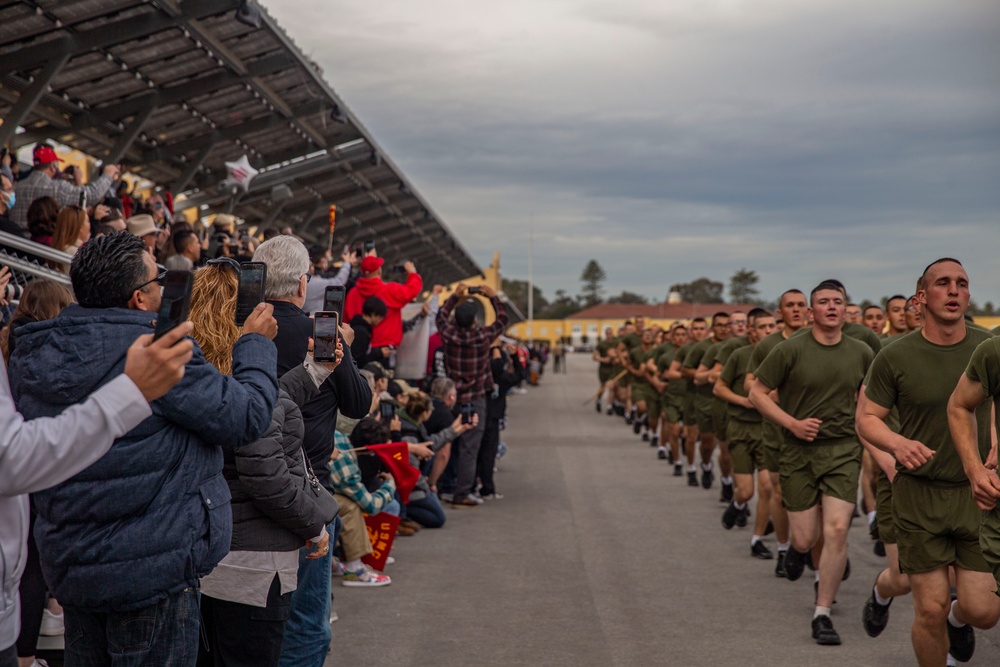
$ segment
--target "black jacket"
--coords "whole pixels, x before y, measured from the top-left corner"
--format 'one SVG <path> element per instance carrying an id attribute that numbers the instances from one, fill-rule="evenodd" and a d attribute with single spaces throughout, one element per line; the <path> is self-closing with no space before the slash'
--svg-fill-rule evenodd
<path id="1" fill-rule="evenodd" d="M 365 321 L 363 315 L 359 314 L 353 317 L 349 323 L 355 334 L 354 340 L 350 346 L 352 355 L 357 366 L 362 369 L 370 360 L 370 345 L 373 329 L 371 325 Z"/>
<path id="2" fill-rule="evenodd" d="M 300 365 L 281 377 L 279 397 L 272 414 L 271 425 L 263 437 L 237 451 L 225 449 L 223 473 L 232 495 L 233 529 L 231 551 L 292 551 L 302 547 L 305 541 L 319 536 L 337 511 L 327 516 L 316 504 L 306 486 L 312 476 L 303 457 L 302 441 L 304 426 L 299 406 L 319 392 L 304 366 Z"/>
<path id="3" fill-rule="evenodd" d="M 319 393 L 301 407 L 305 428 L 303 443 L 305 451 L 320 482 L 331 489 L 329 463 L 334 446 L 334 437 L 338 410 L 347 417 L 360 420 L 369 413 L 372 398 L 370 386 L 359 373 L 348 346 L 343 344 L 344 355 L 343 360 L 320 388 Z M 280 377 L 287 371 L 302 364 L 307 354 L 308 338 L 312 336 L 313 321 L 300 308 L 288 302 L 280 301 L 269 301 L 274 307 L 274 316 L 278 324 L 278 333 L 274 340 L 278 353 L 278 373 Z"/>
<path id="4" fill-rule="evenodd" d="M 517 355 L 510 355 L 502 351 L 499 359 L 491 358 L 491 368 L 494 381 L 498 387 L 493 394 L 487 396 L 487 419 L 494 420 L 502 419 L 506 411 L 507 395 L 511 388 L 520 383 L 523 378 L 523 368 Z M 508 371 L 508 364 L 512 365 Z"/>

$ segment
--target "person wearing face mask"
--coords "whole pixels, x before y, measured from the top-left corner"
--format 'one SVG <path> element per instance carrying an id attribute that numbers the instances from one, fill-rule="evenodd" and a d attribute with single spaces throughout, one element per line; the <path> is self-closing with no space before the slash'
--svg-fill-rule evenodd
<path id="1" fill-rule="evenodd" d="M 21 237 L 25 236 L 24 231 L 11 219 L 10 214 L 16 203 L 16 193 L 14 190 L 14 178 L 9 166 L 3 164 L 0 168 L 0 232 L 11 234 Z"/>

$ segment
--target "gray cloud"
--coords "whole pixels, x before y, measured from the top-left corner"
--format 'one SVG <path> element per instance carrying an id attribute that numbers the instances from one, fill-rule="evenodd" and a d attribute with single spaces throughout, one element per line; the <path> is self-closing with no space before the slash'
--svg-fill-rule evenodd
<path id="1" fill-rule="evenodd" d="M 528 218 L 535 218 L 535 278 L 550 296 L 558 287 L 576 293 L 581 269 L 591 256 L 607 269 L 609 293 L 627 289 L 662 299 L 669 284 L 705 275 L 724 281 L 741 265 L 760 272 L 762 292 L 775 294 L 791 284 L 806 287 L 826 276 L 840 276 L 858 299 L 909 290 L 928 259 L 953 254 L 967 263 L 978 300 L 1000 300 L 1000 266 L 992 259 L 1000 201 L 1000 4 L 988 0 L 942 5 L 906 2 L 661 2 L 589 3 L 515 0 L 497 5 L 442 0 L 408 3 L 397 0 L 332 8 L 320 0 L 288 0 L 268 8 L 301 47 L 323 67 L 329 80 L 482 265 L 499 249 L 507 276 L 527 276 Z"/>

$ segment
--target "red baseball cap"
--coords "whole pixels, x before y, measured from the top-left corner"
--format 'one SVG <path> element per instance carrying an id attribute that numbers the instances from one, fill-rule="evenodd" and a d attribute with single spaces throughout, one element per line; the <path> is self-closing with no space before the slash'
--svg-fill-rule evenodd
<path id="1" fill-rule="evenodd" d="M 373 273 L 383 266 L 384 262 L 382 258 L 372 256 L 368 256 L 361 261 L 360 268 L 362 273 L 367 274 Z"/>
<path id="2" fill-rule="evenodd" d="M 33 161 L 35 165 L 45 165 L 54 162 L 64 162 L 64 160 L 58 157 L 52 147 L 42 145 L 35 148 L 33 152 Z"/>

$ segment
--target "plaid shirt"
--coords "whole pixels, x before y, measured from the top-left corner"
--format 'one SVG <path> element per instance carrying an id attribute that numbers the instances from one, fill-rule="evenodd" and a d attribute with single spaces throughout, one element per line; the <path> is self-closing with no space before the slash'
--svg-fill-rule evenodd
<path id="1" fill-rule="evenodd" d="M 435 320 L 443 345 L 447 376 L 455 382 L 459 403 L 468 403 L 492 391 L 494 385 L 490 362 L 490 348 L 495 339 L 506 330 L 508 319 L 505 307 L 495 295 L 490 300 L 496 314 L 495 322 L 488 327 L 473 326 L 468 328 L 463 328 L 449 321 L 449 316 L 459 300 L 453 295 L 441 307 Z"/>
<path id="2" fill-rule="evenodd" d="M 339 452 L 339 456 L 330 464 L 332 482 L 336 493 L 346 496 L 360 506 L 363 512 L 370 515 L 377 515 L 393 498 L 394 484 L 387 480 L 375 493 L 370 493 L 363 484 L 360 470 L 357 464 L 356 454 L 349 450 L 353 448 L 348 438 L 337 430 L 334 435 L 335 447 Z"/>
<path id="3" fill-rule="evenodd" d="M 87 185 L 77 186 L 65 180 L 49 178 L 47 174 L 34 169 L 26 178 L 17 182 L 15 188 L 18 204 L 10 212 L 11 219 L 23 230 L 27 230 L 27 211 L 33 200 L 46 196 L 51 196 L 59 202 L 60 207 L 74 205 L 78 205 L 81 192 L 85 192 L 88 205 L 96 204 L 102 199 L 111 186 L 113 181 L 109 176 L 103 175 Z"/>

